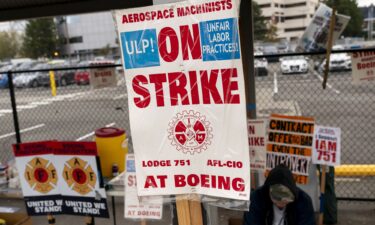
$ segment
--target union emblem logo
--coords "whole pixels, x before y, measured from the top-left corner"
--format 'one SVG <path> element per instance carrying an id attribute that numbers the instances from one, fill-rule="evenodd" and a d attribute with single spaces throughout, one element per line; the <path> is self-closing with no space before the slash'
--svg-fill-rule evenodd
<path id="1" fill-rule="evenodd" d="M 50 161 L 40 157 L 35 157 L 26 164 L 26 166 L 24 176 L 27 182 L 33 190 L 34 190 L 41 193 L 46 194 L 48 193 L 56 187 L 58 179 L 57 177 L 56 170 L 54 166 Z"/>
<path id="2" fill-rule="evenodd" d="M 169 124 L 169 140 L 171 140 L 171 144 L 175 146 L 178 151 L 182 151 L 184 154 L 189 153 L 192 155 L 195 153 L 201 153 L 202 150 L 206 150 L 211 143 L 212 136 L 212 129 L 209 122 L 207 121 L 205 116 L 202 116 L 199 112 L 195 112 L 192 110 L 188 111 L 184 111 L 176 115 Z"/>
<path id="3" fill-rule="evenodd" d="M 64 166 L 63 175 L 64 179 L 70 188 L 74 191 L 82 195 L 84 195 L 94 190 L 95 190 L 95 186 L 97 179 L 96 175 L 93 170 L 91 166 L 85 161 L 77 157 L 74 157 L 66 162 Z"/>

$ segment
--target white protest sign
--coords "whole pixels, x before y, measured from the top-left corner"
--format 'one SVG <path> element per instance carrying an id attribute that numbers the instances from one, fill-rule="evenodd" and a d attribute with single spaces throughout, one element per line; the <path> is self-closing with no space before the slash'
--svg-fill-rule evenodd
<path id="1" fill-rule="evenodd" d="M 142 219 L 161 219 L 162 217 L 163 204 L 163 200 L 161 196 L 147 196 L 139 197 L 137 193 L 136 175 L 134 165 L 134 154 L 127 154 L 127 161 L 126 159 L 127 170 L 125 176 L 125 199 L 124 216 L 125 218 Z"/>
<path id="2" fill-rule="evenodd" d="M 97 155 L 96 142 L 59 142 L 59 145 L 55 152 L 56 167 L 60 174 L 60 178 L 57 185 L 60 187 L 60 192 L 64 200 L 64 213 L 76 215 L 87 215 L 95 217 L 109 218 L 105 189 L 99 185 L 100 178 L 96 158 Z"/>
<path id="3" fill-rule="evenodd" d="M 96 89 L 98 88 L 113 87 L 117 86 L 117 80 L 115 68 L 114 67 L 112 68 L 102 68 L 90 69 L 90 83 L 91 87 Z"/>
<path id="4" fill-rule="evenodd" d="M 354 84 L 367 83 L 371 81 L 375 81 L 375 51 L 371 51 L 367 52 L 354 52 L 352 55 L 352 74 L 353 82 Z"/>
<path id="5" fill-rule="evenodd" d="M 244 200 L 248 200 L 250 192 L 250 182 L 245 91 L 239 38 L 237 1 L 228 0 L 222 1 L 192 1 L 117 11 L 116 17 L 126 76 L 129 104 L 131 130 L 136 162 L 138 192 L 139 196 L 152 195 L 163 195 L 195 193 Z"/>
<path id="6" fill-rule="evenodd" d="M 55 143 L 53 142 L 46 141 L 44 142 L 22 143 L 24 144 L 13 145 L 13 149 L 16 161 L 17 168 L 19 172 L 19 176 L 23 195 L 25 199 L 27 213 L 31 216 L 36 215 L 59 214 L 63 212 L 63 201 L 60 194 L 60 189 L 58 185 L 59 176 L 54 158 L 54 153 Z"/>
<path id="7" fill-rule="evenodd" d="M 332 9 L 326 5 L 322 3 L 320 3 L 319 7 L 315 13 L 313 18 L 311 22 L 300 39 L 295 52 L 311 52 L 322 51 L 327 49 L 328 38 L 330 22 L 331 17 L 332 13 Z M 336 21 L 335 28 L 333 34 L 333 42 L 339 38 L 341 34 L 344 30 L 351 17 L 339 14 L 336 14 Z"/>
<path id="8" fill-rule="evenodd" d="M 318 164 L 331 166 L 335 166 L 340 165 L 341 151 L 341 144 L 340 146 L 341 138 L 341 129 L 339 128 L 326 127 L 320 126 L 316 126 L 314 132 L 314 144 L 312 157 L 312 161 L 314 164 Z"/>
<path id="9" fill-rule="evenodd" d="M 249 146 L 250 160 L 250 168 L 251 170 L 255 170 L 264 171 L 266 168 L 266 120 L 249 120 L 248 123 Z"/>

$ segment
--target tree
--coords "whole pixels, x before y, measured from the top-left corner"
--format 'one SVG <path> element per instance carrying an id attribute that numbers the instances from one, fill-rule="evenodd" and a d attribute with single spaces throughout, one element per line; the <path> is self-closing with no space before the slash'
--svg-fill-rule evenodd
<path id="1" fill-rule="evenodd" d="M 9 59 L 13 58 L 17 55 L 19 47 L 19 35 L 17 32 L 13 31 L 8 32 L 4 31 L 0 32 L 0 60 Z"/>
<path id="2" fill-rule="evenodd" d="M 24 55 L 28 57 L 34 58 L 43 57 L 52 57 L 56 49 L 57 43 L 57 39 L 55 23 L 54 24 L 53 18 L 40 18 L 38 19 L 33 19 L 28 21 L 26 25 L 25 32 L 22 49 Z"/>
<path id="3" fill-rule="evenodd" d="M 326 0 L 325 2 L 328 6 L 333 7 L 331 6 L 335 5 L 338 13 L 343 15 L 350 16 L 351 18 L 347 26 L 343 32 L 342 35 L 348 37 L 362 36 L 363 35 L 362 30 L 363 20 L 363 16 L 361 11 L 358 7 L 357 2 L 356 0 L 340 0 L 339 2 L 336 0 Z"/>
<path id="4" fill-rule="evenodd" d="M 255 40 L 263 40 L 266 38 L 267 28 L 265 17 L 262 14 L 261 9 L 258 4 L 254 1 L 252 1 L 253 15 L 253 22 L 254 32 L 253 30 Z"/>
<path id="5" fill-rule="evenodd" d="M 268 26 L 267 32 L 265 36 L 265 40 L 268 41 L 273 42 L 277 40 L 277 27 L 273 24 L 271 22 Z"/>

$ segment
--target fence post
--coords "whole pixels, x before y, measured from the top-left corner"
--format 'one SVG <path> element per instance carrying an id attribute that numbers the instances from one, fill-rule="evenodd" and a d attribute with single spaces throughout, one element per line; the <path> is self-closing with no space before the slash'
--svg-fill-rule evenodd
<path id="1" fill-rule="evenodd" d="M 10 96 L 12 109 L 13 118 L 14 122 L 14 126 L 16 137 L 17 144 L 19 144 L 21 143 L 21 139 L 19 125 L 17 109 L 15 96 L 13 83 L 13 79 L 12 72 L 10 71 L 7 72 L 8 79 L 8 83 Z"/>

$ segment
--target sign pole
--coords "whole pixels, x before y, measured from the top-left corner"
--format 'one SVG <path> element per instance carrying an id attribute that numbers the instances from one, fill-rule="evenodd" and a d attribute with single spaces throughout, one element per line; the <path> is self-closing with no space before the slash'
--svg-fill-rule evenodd
<path id="1" fill-rule="evenodd" d="M 51 214 L 47 214 L 48 224 L 51 225 L 55 225 L 55 219 L 53 215 Z"/>
<path id="2" fill-rule="evenodd" d="M 201 202 L 199 196 L 200 195 L 194 194 L 189 201 L 189 206 L 191 222 L 192 225 L 203 225 L 203 220 L 202 213 Z"/>
<path id="3" fill-rule="evenodd" d="M 146 225 L 146 220 L 144 219 L 141 220 L 141 225 Z"/>
<path id="4" fill-rule="evenodd" d="M 336 7 L 334 4 L 332 8 L 332 13 L 330 23 L 328 39 L 328 43 L 326 55 L 326 62 L 325 66 L 323 83 L 322 85 L 324 90 L 326 88 L 327 78 L 328 80 L 329 65 L 331 52 L 332 48 L 333 36 L 334 29 L 336 22 Z"/>
<path id="5" fill-rule="evenodd" d="M 176 204 L 178 220 L 178 224 L 181 225 L 195 225 L 191 223 L 190 216 L 190 212 L 189 203 L 187 199 L 186 200 L 187 196 L 185 195 L 180 195 L 176 196 Z"/>
<path id="6" fill-rule="evenodd" d="M 326 165 L 322 165 L 321 168 L 322 171 L 321 172 L 320 190 L 321 191 L 320 202 L 320 208 L 319 221 L 319 225 L 323 225 L 324 206 L 325 197 L 324 195 L 325 195 L 326 177 Z"/>

